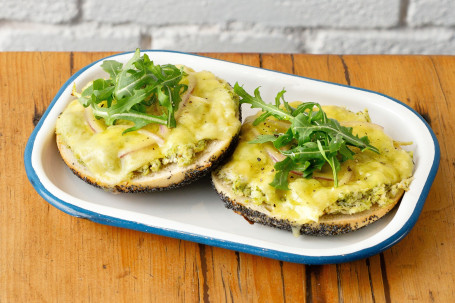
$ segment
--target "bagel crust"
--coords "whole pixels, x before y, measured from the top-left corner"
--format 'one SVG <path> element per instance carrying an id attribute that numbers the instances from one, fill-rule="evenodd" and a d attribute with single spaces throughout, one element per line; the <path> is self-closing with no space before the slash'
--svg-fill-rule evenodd
<path id="1" fill-rule="evenodd" d="M 235 194 L 228 185 L 218 178 L 213 173 L 212 178 L 212 183 L 214 187 L 227 209 L 230 209 L 242 216 L 250 223 L 257 223 L 285 230 L 290 231 L 297 235 L 301 234 L 319 236 L 332 236 L 347 233 L 364 227 L 378 220 L 384 216 L 397 205 L 404 192 L 402 189 L 393 199 L 393 201 L 384 207 L 381 207 L 376 204 L 369 209 L 352 215 L 344 214 L 332 214 L 322 216 L 316 224 L 316 222 L 301 224 L 297 224 L 291 220 L 277 218 L 270 215 L 265 209 L 262 211 L 251 208 L 246 200 L 246 198 Z"/>
<path id="2" fill-rule="evenodd" d="M 115 192 L 131 193 L 148 192 L 167 190 L 187 185 L 197 180 L 206 175 L 215 168 L 228 156 L 232 153 L 238 140 L 238 134 L 229 141 L 213 141 L 209 143 L 205 150 L 198 154 L 194 164 L 184 167 L 180 167 L 176 164 L 170 164 L 165 166 L 158 172 L 134 178 L 130 180 L 114 185 L 109 184 L 98 179 L 86 168 L 84 164 L 77 160 L 69 147 L 64 144 L 57 134 L 57 145 L 63 160 L 75 175 L 88 184 L 110 191 Z"/>

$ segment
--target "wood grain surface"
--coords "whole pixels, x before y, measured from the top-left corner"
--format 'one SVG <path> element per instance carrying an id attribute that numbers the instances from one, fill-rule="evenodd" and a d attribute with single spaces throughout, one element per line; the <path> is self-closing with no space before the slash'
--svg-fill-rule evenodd
<path id="1" fill-rule="evenodd" d="M 19 53 L 0 53 L 0 249 L 0 302 L 359 302 L 455 302 L 455 138 L 455 57 L 443 56 L 361 56 L 262 54 L 202 54 L 207 56 L 374 90 L 401 100 L 419 112 L 431 126 L 439 140 L 441 149 L 440 168 L 419 220 L 408 236 L 395 246 L 376 256 L 348 263 L 316 266 L 289 263 L 190 242 L 124 229 L 102 225 L 70 216 L 51 206 L 36 193 L 26 176 L 23 163 L 23 154 L 27 140 L 37 122 L 63 83 L 80 68 L 111 53 L 56 53 L 23 52 Z"/>

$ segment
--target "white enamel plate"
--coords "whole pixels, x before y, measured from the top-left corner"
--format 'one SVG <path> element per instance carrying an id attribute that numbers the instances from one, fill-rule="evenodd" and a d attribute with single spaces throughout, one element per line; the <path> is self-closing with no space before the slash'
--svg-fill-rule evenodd
<path id="1" fill-rule="evenodd" d="M 354 111 L 368 109 L 373 122 L 384 126 L 385 132 L 398 141 L 412 141 L 413 145 L 406 148 L 413 151 L 415 164 L 414 180 L 397 208 L 382 219 L 360 230 L 340 236 L 328 237 L 301 236 L 295 238 L 292 233 L 257 224 L 250 225 L 240 216 L 225 208 L 224 204 L 212 188 L 208 177 L 183 188 L 163 192 L 143 194 L 112 194 L 86 184 L 74 175 L 66 166 L 59 155 L 55 141 L 55 124 L 58 116 L 72 99 L 71 90 L 74 83 L 80 88 L 93 79 L 106 76 L 100 67 L 102 60 L 93 63 L 74 74 L 61 88 L 31 135 L 24 154 L 25 168 L 30 181 L 41 196 L 52 205 L 71 215 L 86 218 L 99 223 L 148 232 L 292 262 L 311 264 L 339 263 L 367 257 L 379 253 L 400 241 L 411 229 L 417 221 L 439 165 L 439 147 L 436 137 L 426 122 L 410 107 L 390 97 L 371 91 L 262 69 L 189 54 L 166 51 L 145 51 L 154 62 L 160 64 L 184 64 L 197 71 L 208 70 L 232 84 L 239 82 L 250 94 L 257 86 L 261 86 L 261 96 L 268 102 L 273 102 L 277 92 L 286 87 L 286 100 L 314 101 L 323 104 L 342 105 Z M 133 53 L 127 53 L 108 57 L 121 62 L 127 62 Z M 244 118 L 255 112 L 245 105 L 242 109 Z"/>

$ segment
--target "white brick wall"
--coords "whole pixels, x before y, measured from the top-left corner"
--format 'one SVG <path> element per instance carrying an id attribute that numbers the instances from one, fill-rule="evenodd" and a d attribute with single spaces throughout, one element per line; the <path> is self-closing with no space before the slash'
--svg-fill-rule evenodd
<path id="1" fill-rule="evenodd" d="M 78 0 L 42 0 L 38 1 L 32 0 L 0 0 L 0 20 L 10 20 L 25 21 L 49 23 L 54 23 L 69 22 L 79 14 Z"/>
<path id="2" fill-rule="evenodd" d="M 86 0 L 83 5 L 84 19 L 91 21 L 119 23 L 127 22 L 138 23 L 147 25 L 200 24 L 225 24 L 229 22 L 242 22 L 281 27 L 312 27 L 316 26 L 355 27 L 386 27 L 393 26 L 398 23 L 400 2 L 396 0 L 310 0 L 303 1 L 299 0 L 250 0 L 246 1 L 236 0 L 217 0 L 213 1 L 195 0 L 189 0 L 181 1 L 177 0 L 157 1 L 136 0 L 124 1 L 100 0 Z M 120 4 L 116 6 L 112 6 L 113 1 Z"/>
<path id="3" fill-rule="evenodd" d="M 455 54 L 455 37 L 453 31 L 444 29 L 425 29 L 413 30 L 409 29 L 403 30 L 375 30 L 349 31 L 331 30 L 318 32 L 313 43 L 308 52 L 317 53 L 329 53 L 333 54 L 342 53 L 371 54 L 369 53 L 382 54 L 437 54 L 441 53 L 448 54 Z"/>
<path id="4" fill-rule="evenodd" d="M 0 0 L 0 51 L 32 50 L 83 51 L 109 50 L 114 51 L 132 50 L 137 47 L 145 49 L 169 49 L 194 52 L 200 51 L 253 52 L 333 53 L 337 54 L 368 53 L 455 54 L 455 0 L 221 0 L 38 0 Z"/>
<path id="5" fill-rule="evenodd" d="M 156 28 L 150 31 L 152 38 L 151 47 L 158 49 L 168 49 L 190 51 L 231 52 L 289 52 L 296 53 L 301 52 L 304 47 L 304 40 L 300 31 L 293 32 L 259 26 L 244 26 L 237 24 L 232 24 L 228 27 L 212 26 L 173 26 Z"/>
<path id="6" fill-rule="evenodd" d="M 413 0 L 410 4 L 409 8 L 408 21 L 412 26 L 424 26 L 428 25 L 445 26 L 455 26 L 455 0 Z"/>
<path id="7" fill-rule="evenodd" d="M 67 26 L 40 25 L 38 30 L 36 25 L 28 23 L 26 24 L 13 23 L 8 27 L 0 30 L 0 49 L 7 50 L 19 50 L 28 51 L 41 50 L 64 51 L 100 51 L 123 50 L 130 50 L 140 46 L 141 40 L 140 28 L 136 26 L 126 26 L 122 25 L 114 26 L 108 26 L 91 23 L 86 23 Z"/>

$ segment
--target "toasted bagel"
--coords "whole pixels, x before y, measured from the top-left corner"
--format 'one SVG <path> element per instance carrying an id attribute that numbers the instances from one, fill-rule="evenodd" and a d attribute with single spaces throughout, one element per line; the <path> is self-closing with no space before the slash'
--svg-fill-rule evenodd
<path id="1" fill-rule="evenodd" d="M 170 189 L 188 184 L 209 173 L 228 154 L 232 151 L 237 140 L 241 125 L 241 116 L 238 98 L 228 83 L 207 71 L 197 72 L 187 68 L 187 81 L 191 80 L 175 115 L 176 127 L 169 128 L 155 124 L 150 124 L 138 130 L 123 132 L 132 125 L 122 121 L 108 126 L 103 119 L 96 118 L 89 107 L 85 108 L 76 100 L 70 103 L 59 117 L 56 126 L 56 141 L 61 157 L 74 174 L 89 184 L 114 192 L 146 192 Z"/>
<path id="2" fill-rule="evenodd" d="M 345 233 L 356 230 L 374 222 L 383 217 L 397 205 L 412 180 L 413 163 L 411 154 L 402 149 L 386 134 L 381 126 L 370 123 L 368 113 L 355 114 L 344 108 L 332 106 L 323 109 L 329 117 L 337 116 L 340 122 L 352 127 L 355 134 L 368 135 L 372 144 L 378 148 L 378 152 L 356 150 L 352 158 L 341 163 L 338 173 L 338 186 L 334 184 L 333 173 L 327 164 L 307 178 L 297 171 L 291 170 L 287 177 L 288 190 L 278 189 L 272 186 L 275 174 L 275 163 L 282 161 L 285 157 L 269 142 L 259 143 L 251 142 L 260 135 L 284 134 L 290 125 L 270 117 L 257 124 L 252 123 L 260 114 L 246 118 L 241 131 L 238 145 L 229 160 L 212 173 L 212 183 L 227 208 L 241 215 L 251 223 L 258 223 L 291 231 L 295 234 L 301 234 L 325 236 Z"/>

